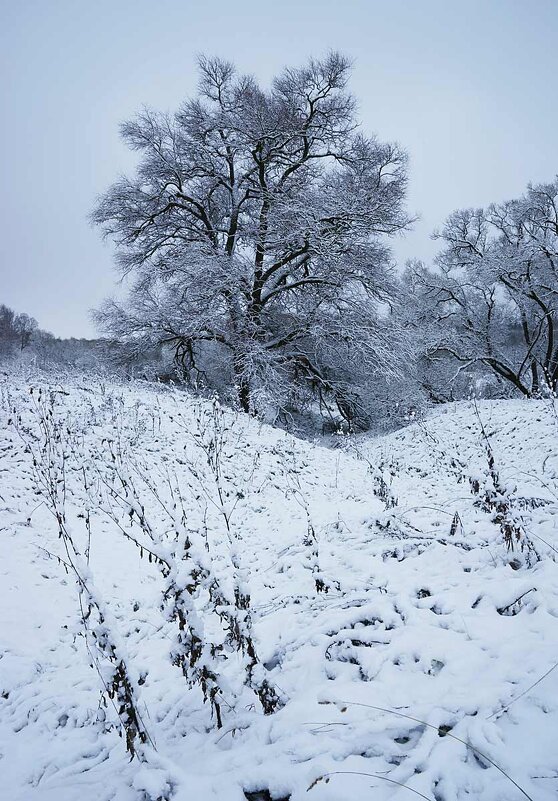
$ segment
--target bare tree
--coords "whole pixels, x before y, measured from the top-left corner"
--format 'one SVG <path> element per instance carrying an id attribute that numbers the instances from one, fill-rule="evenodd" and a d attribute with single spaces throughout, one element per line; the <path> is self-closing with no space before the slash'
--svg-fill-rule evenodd
<path id="1" fill-rule="evenodd" d="M 10 308 L 2 304 L 0 307 L 0 354 L 6 356 L 10 354 L 13 348 L 16 337 L 15 320 L 16 316 L 14 311 Z"/>
<path id="2" fill-rule="evenodd" d="M 8 356 L 12 354 L 16 348 L 23 350 L 31 343 L 33 336 L 38 330 L 38 324 L 36 320 L 25 313 L 17 314 L 10 308 L 4 305 L 0 305 L 0 355 Z"/>
<path id="3" fill-rule="evenodd" d="M 427 351 L 432 359 L 451 357 L 458 372 L 482 365 L 525 397 L 535 395 L 543 391 L 556 391 L 558 381 L 558 178 L 553 183 L 529 187 L 524 197 L 483 209 L 458 211 L 450 216 L 438 237 L 445 245 L 437 260 L 438 272 L 415 271 L 416 286 L 422 287 L 426 308 L 437 324 Z"/>
<path id="4" fill-rule="evenodd" d="M 95 316 L 104 330 L 139 353 L 155 343 L 171 343 L 178 360 L 189 369 L 197 369 L 205 347 L 216 349 L 236 388 L 239 403 L 246 412 L 255 408 L 262 393 L 277 397 L 288 386 L 307 384 L 322 398 L 329 397 L 349 414 L 352 406 L 343 373 L 350 364 L 393 371 L 393 321 L 379 319 L 377 310 L 389 302 L 392 283 L 389 252 L 384 239 L 405 229 L 410 221 L 403 207 L 406 184 L 406 156 L 397 146 L 362 136 L 356 124 L 353 98 L 345 91 L 350 67 L 346 58 L 334 53 L 298 69 L 287 69 L 264 91 L 251 76 L 238 76 L 232 64 L 216 59 L 201 58 L 198 97 L 187 101 L 173 117 L 146 109 L 121 128 L 126 143 L 142 154 L 136 176 L 118 180 L 99 201 L 92 218 L 117 242 L 119 269 L 132 280 L 128 303 L 108 302 Z"/>
<path id="5" fill-rule="evenodd" d="M 36 320 L 25 313 L 21 313 L 15 317 L 15 329 L 17 334 L 20 350 L 23 350 L 30 345 L 34 335 L 38 332 L 38 324 Z"/>

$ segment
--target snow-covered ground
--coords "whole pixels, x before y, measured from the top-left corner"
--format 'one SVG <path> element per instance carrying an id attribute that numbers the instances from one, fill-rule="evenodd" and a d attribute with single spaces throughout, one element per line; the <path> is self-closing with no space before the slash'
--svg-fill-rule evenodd
<path id="1" fill-rule="evenodd" d="M 444 407 L 427 418 L 389 436 L 341 438 L 337 449 L 311 444 L 168 388 L 74 377 L 33 379 L 3 376 L 0 428 L 0 797 L 12 801 L 128 801 L 174 797 L 179 801 L 242 801 L 246 798 L 322 801 L 410 799 L 549 800 L 558 797 L 558 624 L 558 414 L 552 402 L 479 402 Z M 177 648 L 177 624 L 161 606 L 169 578 L 156 558 L 173 561 L 180 530 L 187 532 L 199 557 L 230 599 L 235 587 L 250 595 L 253 636 L 259 660 L 246 687 L 246 658 L 225 645 L 213 659 L 220 678 L 221 729 L 197 685 L 192 687 L 168 654 Z M 143 761 L 129 759 L 114 705 L 103 694 L 103 679 L 111 674 L 100 655 L 83 635 L 78 586 L 43 482 L 51 477 L 67 529 L 86 568 L 88 589 L 107 610 L 108 631 L 127 661 L 142 721 L 153 744 L 142 749 Z M 203 621 L 208 642 L 223 644 L 223 631 L 203 589 L 192 600 L 190 614 Z M 265 715 L 255 689 L 265 679 L 275 689 L 281 708 Z M 210 464 L 218 454 L 219 480 Z"/>

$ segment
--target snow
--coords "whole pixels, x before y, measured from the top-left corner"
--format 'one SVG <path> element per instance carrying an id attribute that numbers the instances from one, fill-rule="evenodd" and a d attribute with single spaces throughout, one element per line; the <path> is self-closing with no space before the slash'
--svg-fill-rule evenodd
<path id="1" fill-rule="evenodd" d="M 556 523 L 558 508 L 558 413 L 552 401 L 495 401 L 449 405 L 389 436 L 340 437 L 337 449 L 302 441 L 246 417 L 218 409 L 222 423 L 221 484 L 213 483 L 207 450 L 216 406 L 169 387 L 64 376 L 18 374 L 1 378 L 0 441 L 0 797 L 16 801 L 135 801 L 163 798 L 244 801 L 247 794 L 267 791 L 271 799 L 330 801 L 355 798 L 508 801 L 525 798 L 548 801 L 558 796 L 558 667 L 558 584 Z M 56 480 L 65 488 L 65 514 L 83 560 L 89 544 L 88 584 L 110 617 L 110 632 L 129 665 L 141 714 L 154 745 L 142 748 L 142 761 L 130 760 L 114 708 L 101 702 L 103 688 L 84 639 L 75 575 L 55 558 L 67 559 L 54 516 L 36 486 L 41 407 L 62 424 L 65 467 Z M 197 686 L 192 687 L 168 656 L 177 645 L 177 624 L 161 605 L 169 579 L 182 589 L 190 584 L 194 565 L 203 566 L 231 599 L 235 590 L 250 594 L 253 635 L 259 659 L 246 686 L 248 656 L 227 651 L 218 615 L 210 609 L 207 586 L 184 600 L 208 642 L 223 650 L 213 661 L 223 692 L 221 729 Z M 487 463 L 487 440 L 493 454 L 501 501 L 521 536 L 510 551 L 504 542 L 501 518 L 482 501 L 494 480 Z M 174 563 L 175 570 L 165 578 L 158 562 L 141 552 L 125 533 L 136 537 L 162 560 L 172 561 L 188 537 L 193 561 Z M 264 716 L 256 691 L 264 679 L 274 687 L 283 706 Z M 137 492 L 123 504 L 113 495 L 118 471 Z M 143 516 L 152 530 L 153 544 L 138 521 Z M 183 509 L 168 509 L 179 492 Z M 317 593 L 316 580 L 321 579 L 329 591 Z"/>

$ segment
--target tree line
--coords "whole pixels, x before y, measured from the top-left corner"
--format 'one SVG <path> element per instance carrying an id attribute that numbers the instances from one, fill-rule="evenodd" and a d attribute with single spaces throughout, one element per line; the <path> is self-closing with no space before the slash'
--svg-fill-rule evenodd
<path id="1" fill-rule="evenodd" d="M 105 348 L 97 341 L 77 338 L 61 339 L 40 328 L 36 319 L 25 313 L 18 313 L 4 304 L 0 304 L 0 362 L 5 368 L 16 362 L 33 363 L 41 368 L 53 365 L 90 369 L 103 365 L 108 365 L 109 361 Z"/>

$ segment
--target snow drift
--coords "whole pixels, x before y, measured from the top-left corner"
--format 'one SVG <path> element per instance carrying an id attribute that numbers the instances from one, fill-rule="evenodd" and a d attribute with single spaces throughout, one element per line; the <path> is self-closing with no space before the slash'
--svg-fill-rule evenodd
<path id="1" fill-rule="evenodd" d="M 138 383 L 108 383 L 79 376 L 39 380 L 19 375 L 3 377 L 0 437 L 0 795 L 11 801 L 87 801 L 288 799 L 295 801 L 428 798 L 434 801 L 556 798 L 558 791 L 558 662 L 558 587 L 556 519 L 558 508 L 558 413 L 553 401 L 463 403 L 448 407 L 386 438 L 342 437 L 336 449 L 305 442 L 177 390 Z"/>

